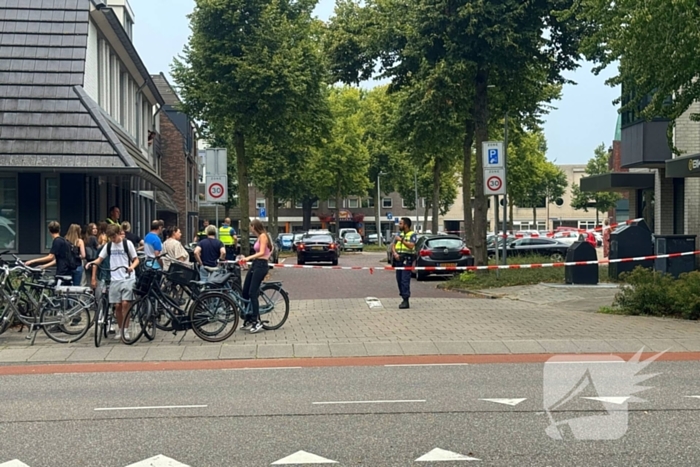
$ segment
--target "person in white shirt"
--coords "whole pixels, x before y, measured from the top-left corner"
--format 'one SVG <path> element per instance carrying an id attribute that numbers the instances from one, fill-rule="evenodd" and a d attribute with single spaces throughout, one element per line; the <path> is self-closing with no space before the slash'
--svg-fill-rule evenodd
<path id="1" fill-rule="evenodd" d="M 163 259 L 164 270 L 168 271 L 173 258 L 174 259 L 180 262 L 186 263 L 191 266 L 189 262 L 189 254 L 181 243 L 182 231 L 176 226 L 172 227 L 165 228 L 165 235 L 167 239 L 163 243 L 163 252 L 168 256 Z"/>
<path id="2" fill-rule="evenodd" d="M 124 317 L 128 315 L 129 308 L 134 299 L 133 289 L 135 284 L 135 269 L 140 263 L 134 246 L 129 240 L 125 239 L 120 224 L 107 226 L 106 234 L 110 241 L 100 252 L 98 258 L 87 265 L 86 267 L 99 266 L 105 259 L 109 259 L 110 276 L 109 303 L 115 305 L 115 313 L 118 325 L 123 324 L 126 329 L 128 322 L 124 322 Z M 92 287 L 96 288 L 96 267 L 92 276 Z M 115 336 L 120 337 L 118 330 Z"/>

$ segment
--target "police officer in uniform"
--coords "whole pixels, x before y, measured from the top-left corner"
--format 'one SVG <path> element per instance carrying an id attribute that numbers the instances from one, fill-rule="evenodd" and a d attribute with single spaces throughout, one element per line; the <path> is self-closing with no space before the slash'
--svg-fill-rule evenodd
<path id="1" fill-rule="evenodd" d="M 226 251 L 226 259 L 230 261 L 234 260 L 235 256 L 236 236 L 235 228 L 234 230 L 231 226 L 231 222 L 230 218 L 226 218 L 223 224 L 219 230 L 219 240 L 224 244 Z"/>
<path id="2" fill-rule="evenodd" d="M 408 218 L 402 217 L 399 223 L 399 232 L 392 243 L 393 267 L 412 267 L 415 260 L 415 244 L 417 240 L 416 233 L 411 230 L 412 221 Z M 411 270 L 396 270 L 396 276 L 400 294 L 403 300 L 398 309 L 409 309 Z"/>
<path id="3" fill-rule="evenodd" d="M 207 228 L 210 224 L 209 220 L 204 219 L 206 220 L 203 221 L 203 226 L 201 230 L 195 234 L 195 236 L 193 240 L 193 243 L 197 243 L 203 240 L 208 237 L 207 236 L 206 232 Z"/>

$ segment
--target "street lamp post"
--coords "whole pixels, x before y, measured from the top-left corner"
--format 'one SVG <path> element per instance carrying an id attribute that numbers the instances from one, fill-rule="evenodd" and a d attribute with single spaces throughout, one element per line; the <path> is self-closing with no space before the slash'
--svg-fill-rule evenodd
<path id="1" fill-rule="evenodd" d="M 418 170 L 414 171 L 414 179 L 415 197 L 416 217 L 416 228 L 418 228 L 419 224 L 419 204 L 417 180 L 417 171 Z"/>
<path id="2" fill-rule="evenodd" d="M 383 175 L 387 175 L 387 173 L 380 171 L 377 176 L 377 188 L 376 211 L 376 223 L 377 237 L 378 245 L 383 245 L 381 230 L 381 200 L 380 177 Z"/>
<path id="3" fill-rule="evenodd" d="M 503 195 L 503 235 L 504 233 L 503 250 L 502 259 L 503 265 L 507 265 L 507 250 L 506 246 L 507 234 L 507 193 Z M 508 136 L 508 113 L 506 110 L 504 118 L 504 152 L 503 156 L 504 164 L 504 184 L 507 179 L 507 158 Z M 498 209 L 497 204 L 494 208 Z"/>

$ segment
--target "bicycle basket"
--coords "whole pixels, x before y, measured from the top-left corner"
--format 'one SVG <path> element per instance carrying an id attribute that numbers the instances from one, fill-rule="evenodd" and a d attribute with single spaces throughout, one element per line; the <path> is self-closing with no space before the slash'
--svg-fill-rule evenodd
<path id="1" fill-rule="evenodd" d="M 193 269 L 182 264 L 175 262 L 171 262 L 167 275 L 168 279 L 174 284 L 185 286 L 189 285 L 191 281 L 198 279 L 197 272 Z"/>
<path id="2" fill-rule="evenodd" d="M 137 276 L 133 291 L 138 295 L 146 295 L 149 291 L 157 276 L 157 272 L 150 268 L 144 268 L 140 276 Z"/>

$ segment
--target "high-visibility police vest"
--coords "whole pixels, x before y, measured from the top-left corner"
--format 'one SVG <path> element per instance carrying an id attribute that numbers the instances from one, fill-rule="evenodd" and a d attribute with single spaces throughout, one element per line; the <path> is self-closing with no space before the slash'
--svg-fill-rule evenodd
<path id="1" fill-rule="evenodd" d="M 198 239 L 200 241 L 201 241 L 207 238 L 207 234 L 206 231 L 201 231 L 197 233 Z"/>
<path id="2" fill-rule="evenodd" d="M 115 225 L 120 225 L 119 222 L 115 221 L 108 217 L 105 222 L 108 224 Z"/>
<path id="3" fill-rule="evenodd" d="M 235 244 L 235 240 L 231 234 L 231 226 L 222 226 L 219 230 L 219 240 L 226 246 L 231 246 Z"/>
<path id="4" fill-rule="evenodd" d="M 415 254 L 415 246 L 411 249 L 406 246 L 402 243 L 397 241 L 395 247 L 396 252 L 399 254 Z M 406 239 L 410 239 L 414 234 L 413 230 L 405 233 L 400 234 L 400 237 L 405 240 Z"/>

